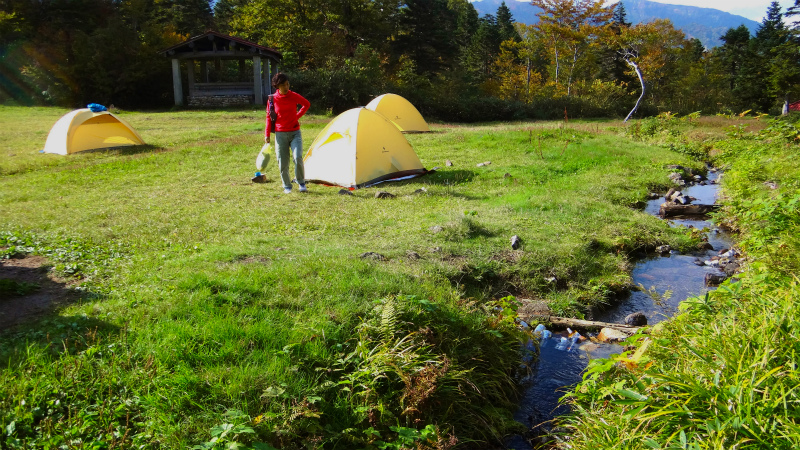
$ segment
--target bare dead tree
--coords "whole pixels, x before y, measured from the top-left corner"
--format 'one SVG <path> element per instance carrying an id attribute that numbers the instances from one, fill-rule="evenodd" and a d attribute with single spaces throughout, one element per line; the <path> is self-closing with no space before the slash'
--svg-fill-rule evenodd
<path id="1" fill-rule="evenodd" d="M 641 85 L 641 94 L 632 110 L 629 113 L 623 122 L 627 122 L 631 117 L 637 110 L 645 94 L 645 83 L 643 79 L 643 75 L 638 65 L 635 61 L 634 58 L 638 57 L 638 53 L 631 49 L 629 49 L 619 52 L 620 55 L 625 62 L 633 68 L 637 75 Z"/>

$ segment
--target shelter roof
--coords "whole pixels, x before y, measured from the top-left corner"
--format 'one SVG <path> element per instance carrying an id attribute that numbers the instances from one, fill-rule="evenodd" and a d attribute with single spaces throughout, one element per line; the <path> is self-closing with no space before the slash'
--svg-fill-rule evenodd
<path id="1" fill-rule="evenodd" d="M 281 59 L 282 55 L 279 51 L 236 37 L 223 34 L 210 30 L 202 34 L 191 38 L 183 42 L 159 52 L 168 57 L 182 59 L 193 59 L 198 60 L 219 58 L 224 59 L 232 59 L 251 58 L 255 56 L 262 56 L 276 61 Z"/>

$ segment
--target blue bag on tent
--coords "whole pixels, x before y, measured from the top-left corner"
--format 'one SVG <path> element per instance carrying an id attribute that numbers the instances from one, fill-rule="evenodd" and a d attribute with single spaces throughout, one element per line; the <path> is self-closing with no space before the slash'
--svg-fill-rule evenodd
<path id="1" fill-rule="evenodd" d="M 96 113 L 100 112 L 107 111 L 106 107 L 102 105 L 94 103 L 91 103 L 86 106 L 91 110 L 91 111 Z"/>

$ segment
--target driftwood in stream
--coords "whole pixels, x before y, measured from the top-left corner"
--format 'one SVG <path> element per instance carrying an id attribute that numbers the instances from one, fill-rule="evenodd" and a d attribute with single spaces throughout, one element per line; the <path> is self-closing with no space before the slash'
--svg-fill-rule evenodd
<path id="1" fill-rule="evenodd" d="M 599 331 L 603 328 L 610 328 L 630 334 L 635 333 L 640 327 L 622 324 L 601 322 L 554 316 L 533 316 L 529 317 L 520 317 L 527 322 L 532 321 L 549 322 L 554 329 L 562 329 L 569 328 L 580 331 Z"/>
<path id="2" fill-rule="evenodd" d="M 668 203 L 662 203 L 659 214 L 663 217 L 690 215 L 703 215 L 708 214 L 718 209 L 720 205 L 710 204 L 694 204 L 684 205 Z"/>

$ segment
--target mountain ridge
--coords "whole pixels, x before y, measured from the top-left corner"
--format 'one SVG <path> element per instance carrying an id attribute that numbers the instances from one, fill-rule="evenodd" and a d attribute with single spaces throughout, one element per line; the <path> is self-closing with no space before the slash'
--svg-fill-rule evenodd
<path id="1" fill-rule="evenodd" d="M 622 0 L 625 9 L 628 21 L 634 24 L 644 23 L 657 19 L 670 19 L 676 28 L 682 30 L 688 38 L 698 38 L 707 49 L 723 44 L 719 38 L 729 29 L 745 25 L 753 35 L 760 24 L 747 18 L 711 8 L 691 6 L 664 4 L 645 0 Z M 514 0 L 510 0 L 505 2 L 512 13 L 513 19 L 517 22 L 528 24 L 534 24 L 539 21 L 536 15 L 541 10 L 527 2 L 521 2 Z M 480 0 L 472 3 L 481 16 L 488 14 L 495 15 L 498 7 L 502 4 L 502 0 Z"/>

